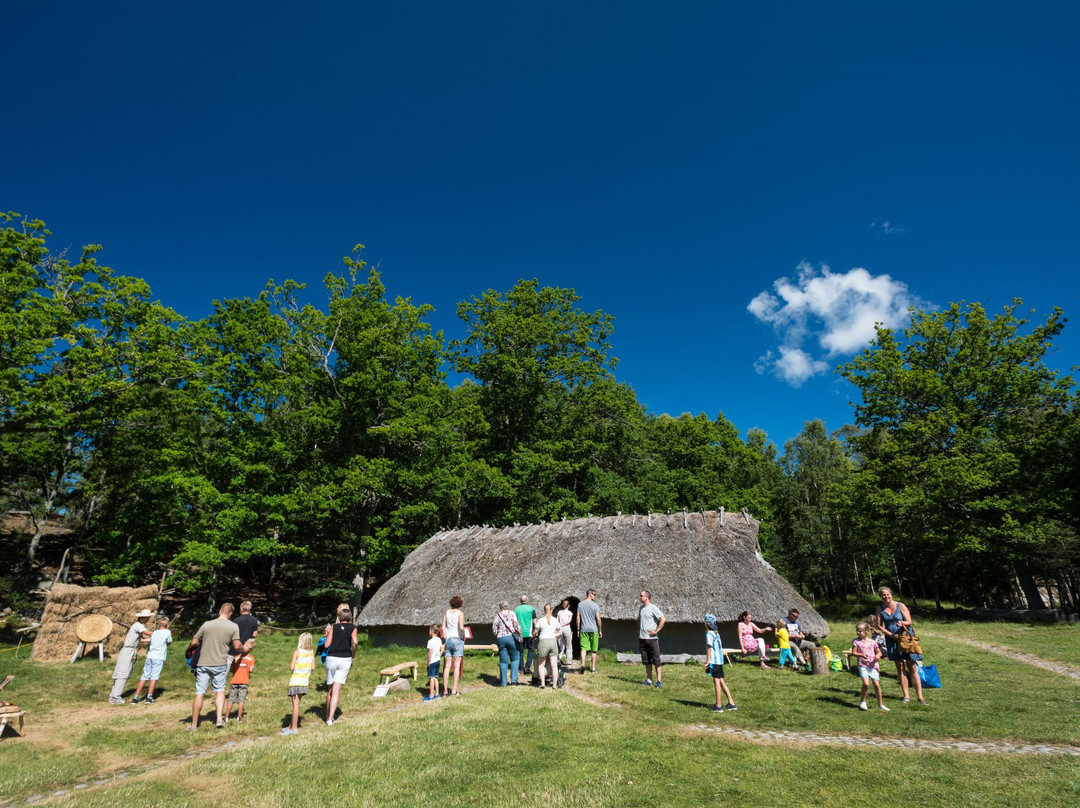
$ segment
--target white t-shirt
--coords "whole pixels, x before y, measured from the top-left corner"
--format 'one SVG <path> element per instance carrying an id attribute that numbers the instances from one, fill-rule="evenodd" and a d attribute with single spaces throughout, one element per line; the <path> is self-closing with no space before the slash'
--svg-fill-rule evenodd
<path id="1" fill-rule="evenodd" d="M 428 664 L 440 661 L 442 650 L 442 640 L 437 636 L 432 636 L 427 643 L 428 655 Z"/>
<path id="2" fill-rule="evenodd" d="M 570 625 L 573 618 L 573 613 L 568 609 L 564 609 L 559 611 L 557 616 L 563 633 L 570 633 L 571 629 Z"/>
<path id="3" fill-rule="evenodd" d="M 556 639 L 560 631 L 559 622 L 554 618 L 549 619 L 545 618 L 541 618 L 536 622 L 539 626 L 539 639 Z"/>
<path id="4" fill-rule="evenodd" d="M 157 629 L 151 635 L 148 653 L 146 658 L 154 660 L 166 660 L 167 647 L 173 640 L 170 629 Z"/>

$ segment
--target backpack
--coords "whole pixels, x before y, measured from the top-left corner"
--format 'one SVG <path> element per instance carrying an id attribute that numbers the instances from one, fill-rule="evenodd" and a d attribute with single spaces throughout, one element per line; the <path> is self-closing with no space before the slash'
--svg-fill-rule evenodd
<path id="1" fill-rule="evenodd" d="M 187 649 L 185 653 L 187 667 L 193 675 L 196 674 L 196 668 L 198 664 L 201 648 L 201 644 L 192 643 Z"/>

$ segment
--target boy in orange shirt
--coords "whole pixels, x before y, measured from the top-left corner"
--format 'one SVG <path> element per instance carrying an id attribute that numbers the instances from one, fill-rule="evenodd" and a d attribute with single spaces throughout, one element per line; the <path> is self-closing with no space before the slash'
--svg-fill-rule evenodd
<path id="1" fill-rule="evenodd" d="M 242 721 L 250 676 L 254 669 L 255 661 L 248 651 L 234 658 L 231 669 L 232 674 L 231 685 L 227 698 L 225 721 L 227 722 L 234 704 L 238 705 L 238 712 L 235 720 L 238 722 Z"/>

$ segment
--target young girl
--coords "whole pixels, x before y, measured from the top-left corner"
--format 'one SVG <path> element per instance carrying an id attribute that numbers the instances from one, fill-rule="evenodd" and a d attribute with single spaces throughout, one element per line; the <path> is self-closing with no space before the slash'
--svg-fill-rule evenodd
<path id="1" fill-rule="evenodd" d="M 310 675 L 313 667 L 314 655 L 312 644 L 312 635 L 306 631 L 299 636 L 297 648 L 293 654 L 290 666 L 291 675 L 288 688 L 288 694 L 293 704 L 291 725 L 281 731 L 281 735 L 290 735 L 298 732 L 298 726 L 301 696 L 307 695 Z"/>
<path id="2" fill-rule="evenodd" d="M 866 700 L 871 681 L 876 693 L 879 709 L 883 711 L 890 711 L 884 704 L 880 682 L 879 661 L 882 657 L 880 647 L 875 640 L 870 638 L 870 625 L 865 622 L 859 622 L 856 626 L 857 638 L 853 640 L 852 651 L 856 654 L 858 662 L 858 673 L 862 680 L 862 690 L 859 708 L 864 711 L 869 709 Z"/>
<path id="3" fill-rule="evenodd" d="M 706 636 L 707 656 L 705 671 L 713 680 L 715 692 L 715 704 L 709 709 L 716 712 L 722 712 L 725 708 L 721 706 L 721 692 L 727 699 L 727 710 L 734 711 L 737 707 L 733 700 L 729 689 L 724 679 L 722 642 L 717 627 L 717 618 L 711 613 L 706 613 L 704 617 L 705 623 L 708 629 Z"/>
<path id="4" fill-rule="evenodd" d="M 566 665 L 569 665 L 572 660 L 573 653 L 572 642 L 572 631 L 571 624 L 573 620 L 573 614 L 569 607 L 569 600 L 564 599 L 561 604 L 561 608 L 556 616 L 560 625 L 560 634 L 559 638 L 560 654 L 565 653 Z"/>
<path id="5" fill-rule="evenodd" d="M 772 630 L 772 626 L 763 628 L 752 622 L 752 616 L 749 611 L 745 611 L 739 615 L 738 632 L 742 649 L 746 653 L 758 652 L 761 667 L 768 669 L 766 649 L 764 640 L 759 637 L 755 639 L 754 634 L 763 634 Z"/>

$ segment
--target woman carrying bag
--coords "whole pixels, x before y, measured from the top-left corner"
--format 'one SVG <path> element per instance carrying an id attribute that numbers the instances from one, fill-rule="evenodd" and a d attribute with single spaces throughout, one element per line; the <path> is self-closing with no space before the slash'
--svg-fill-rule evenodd
<path id="1" fill-rule="evenodd" d="M 878 591 L 882 601 L 878 608 L 876 618 L 876 629 L 885 635 L 887 656 L 896 664 L 898 678 L 903 695 L 902 702 L 907 704 L 910 700 L 909 691 L 909 681 L 914 686 L 917 699 L 920 704 L 928 704 L 923 696 L 922 685 L 917 669 L 917 663 L 922 660 L 922 654 L 913 631 L 911 615 L 908 609 L 903 603 L 894 600 L 892 591 L 887 587 L 881 587 Z"/>
<path id="2" fill-rule="evenodd" d="M 499 609 L 492 623 L 492 630 L 496 637 L 499 656 L 500 680 L 500 686 L 507 687 L 507 669 L 510 668 L 510 684 L 517 686 L 518 682 L 520 659 L 519 644 L 522 639 L 521 630 L 516 615 L 509 609 L 509 603 L 504 601 L 499 604 Z"/>

